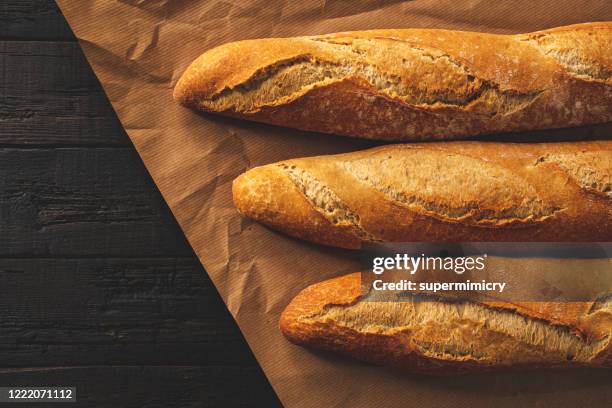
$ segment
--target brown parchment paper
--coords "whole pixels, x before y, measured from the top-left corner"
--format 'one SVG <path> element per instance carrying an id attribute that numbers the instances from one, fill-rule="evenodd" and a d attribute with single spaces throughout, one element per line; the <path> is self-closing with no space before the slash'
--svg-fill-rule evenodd
<path id="1" fill-rule="evenodd" d="M 430 27 L 506 33 L 527 32 L 565 24 L 612 19 L 611 0 L 494 0 L 422 0 L 406 1 L 326 0 L 294 1 L 258 0 L 57 0 L 125 128 L 191 244 L 215 284 L 285 407 L 334 407 L 347 406 L 430 407 L 603 406 L 612 401 L 611 370 L 543 371 L 436 378 L 405 374 L 302 349 L 285 341 L 277 327 L 279 314 L 293 296 L 309 284 L 356 269 L 359 261 L 354 252 L 320 247 L 290 239 L 240 217 L 231 203 L 231 181 L 249 167 L 298 156 L 343 152 L 369 147 L 372 142 L 304 132 L 196 113 L 177 105 L 172 99 L 172 88 L 187 65 L 205 50 L 225 42 L 250 38 L 320 34 L 339 31 L 381 28 Z M 560 137 L 576 135 L 610 135 L 611 126 L 604 126 L 541 133 Z"/>

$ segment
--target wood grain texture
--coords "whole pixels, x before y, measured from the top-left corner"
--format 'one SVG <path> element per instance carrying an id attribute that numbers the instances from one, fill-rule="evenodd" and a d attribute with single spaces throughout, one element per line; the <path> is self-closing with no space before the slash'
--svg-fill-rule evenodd
<path id="1" fill-rule="evenodd" d="M 0 66 L 2 66 L 2 86 L 0 90 L 0 145 L 108 145 L 130 146 L 131 144 L 81 50 L 77 42 L 2 41 L 0 36 Z"/>
<path id="2" fill-rule="evenodd" d="M 267 392 L 265 378 L 258 367 L 243 368 L 239 367 L 194 366 L 148 367 L 135 366 L 129 367 L 99 366 L 97 367 L 58 367 L 50 369 L 4 370 L 0 371 L 0 381 L 3 385 L 26 386 L 33 384 L 45 384 L 59 386 L 74 385 L 77 389 L 77 402 L 73 404 L 50 404 L 36 403 L 35 407 L 45 408 L 62 406 L 77 407 L 163 408 L 172 407 L 190 408 L 195 407 L 272 407 L 281 406 L 273 393 Z M 7 407 L 23 407 L 27 404 L 2 404 Z"/>
<path id="3" fill-rule="evenodd" d="M 220 301 L 214 286 L 195 257 L 182 258 L 76 259 L 0 259 L 0 285 L 2 289 L 0 300 L 0 352 L 3 367 L 36 367 L 90 365 L 197 365 L 252 366 L 250 353 L 224 304 Z"/>
<path id="4" fill-rule="evenodd" d="M 0 256 L 26 256 L 31 255 L 53 257 L 77 256 L 154 257 L 174 255 L 191 255 L 191 251 L 179 227 L 166 206 L 135 151 L 130 148 L 105 148 L 25 149 L 5 148 L 0 150 L 0 232 Z"/>
<path id="5" fill-rule="evenodd" d="M 0 38 L 5 39 L 34 40 L 36 39 L 62 41 L 71 41 L 75 39 L 74 35 L 54 1 L 46 0 L 3 0 L 0 6 Z"/>
<path id="6" fill-rule="evenodd" d="M 252 406 L 254 401 L 271 408 L 280 404 L 214 287 L 187 242 L 129 140 L 57 5 L 51 0 L 5 0 L 0 7 L 0 385 L 76 385 L 79 406 L 163 407 Z M 58 404 L 36 404 L 42 408 Z"/>

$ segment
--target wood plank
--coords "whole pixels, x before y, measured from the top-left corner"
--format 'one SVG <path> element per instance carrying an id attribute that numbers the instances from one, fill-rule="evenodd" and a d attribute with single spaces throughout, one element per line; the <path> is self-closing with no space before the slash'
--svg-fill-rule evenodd
<path id="1" fill-rule="evenodd" d="M 196 407 L 261 407 L 272 408 L 281 406 L 269 384 L 258 367 L 239 368 L 233 367 L 188 366 L 190 367 L 72 367 L 51 369 L 9 370 L 0 370 L 0 383 L 4 386 L 27 386 L 38 385 L 77 386 L 77 402 L 72 404 L 37 403 L 33 405 L 40 408 L 61 406 L 78 407 L 164 408 L 173 407 L 187 408 Z M 23 407 L 25 404 L 2 404 L 8 407 L 12 406 Z"/>
<path id="2" fill-rule="evenodd" d="M 77 385 L 80 406 L 162 407 L 177 406 L 250 406 L 254 400 L 266 407 L 280 405 L 239 331 L 160 196 L 131 145 L 67 24 L 52 0 L 5 0 L 0 3 L 0 92 L 0 255 L 24 258 L 0 258 L 0 362 L 0 385 Z M 97 148 L 55 148 L 64 146 Z M 57 404 L 36 404 L 42 407 Z"/>
<path id="3" fill-rule="evenodd" d="M 0 3 L 0 39 L 29 39 L 75 41 L 75 37 L 56 4 L 53 0 L 3 0 Z"/>
<path id="4" fill-rule="evenodd" d="M 212 283 L 195 257 L 189 258 L 123 259 L 0 259 L 0 311 L 0 359 L 2 367 L 33 367 L 92 365 L 198 365 L 255 366 L 256 362 L 236 325 Z"/>
<path id="5" fill-rule="evenodd" d="M 132 146 L 104 93 L 102 88 L 77 43 L 0 41 L 0 145 L 45 144 L 70 145 L 109 145 Z"/>
<path id="6" fill-rule="evenodd" d="M 3 148 L 0 153 L 0 256 L 19 257 L 41 256 L 50 257 L 88 257 L 95 256 L 118 257 L 151 257 L 185 255 L 190 257 L 192 252 L 181 231 L 135 151 L 131 148 L 99 148 L 25 149 Z"/>

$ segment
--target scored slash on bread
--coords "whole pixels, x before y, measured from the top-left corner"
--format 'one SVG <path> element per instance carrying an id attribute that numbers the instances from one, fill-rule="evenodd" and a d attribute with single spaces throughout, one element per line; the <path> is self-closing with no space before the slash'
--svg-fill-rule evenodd
<path id="1" fill-rule="evenodd" d="M 444 374 L 514 368 L 576 367 L 585 366 L 612 368 L 612 299 L 588 302 L 524 302 L 520 303 L 452 301 L 441 299 L 430 300 L 367 301 L 368 293 L 362 293 L 360 272 L 324 281 L 308 287 L 295 297 L 283 312 L 280 319 L 280 330 L 291 342 L 303 346 L 334 352 L 379 365 L 387 365 L 410 371 Z"/>
<path id="2" fill-rule="evenodd" d="M 612 241 L 612 140 L 587 142 L 531 144 L 459 142 L 393 145 L 344 154 L 293 159 L 251 169 L 236 179 L 233 185 L 233 197 L 237 208 L 244 215 L 289 235 L 322 244 L 348 248 L 358 248 L 367 241 L 405 242 L 516 241 L 580 241 L 585 242 Z"/>
<path id="3" fill-rule="evenodd" d="M 492 133 L 573 126 L 612 121 L 612 21 L 574 25 L 526 34 L 507 35 L 428 29 L 396 29 L 360 31 L 305 37 L 260 39 L 229 43 L 205 52 L 188 67 L 175 87 L 174 96 L 177 101 L 190 108 L 300 129 L 382 140 L 410 141 L 458 138 Z"/>

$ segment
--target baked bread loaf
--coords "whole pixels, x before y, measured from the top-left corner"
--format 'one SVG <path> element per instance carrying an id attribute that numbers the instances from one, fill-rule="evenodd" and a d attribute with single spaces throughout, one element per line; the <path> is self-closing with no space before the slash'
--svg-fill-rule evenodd
<path id="1" fill-rule="evenodd" d="M 601 141 L 559 143 L 535 143 L 454 142 L 392 145 L 344 154 L 294 159 L 250 169 L 233 182 L 234 203 L 242 214 L 295 237 L 327 245 L 349 248 L 359 248 L 367 241 L 403 242 L 520 241 L 581 241 L 585 242 L 612 241 L 612 140 Z"/>
<path id="2" fill-rule="evenodd" d="M 520 35 L 506 35 L 426 29 L 392 29 L 342 33 L 307 37 L 259 39 L 229 43 L 205 52 L 189 66 L 176 85 L 173 97 L 182 104 L 195 109 L 305 130 L 384 140 L 411 141 L 430 139 L 449 139 L 501 132 L 564 127 L 612 121 L 612 21 L 575 25 Z"/>
<path id="3" fill-rule="evenodd" d="M 280 329 L 287 338 L 296 344 L 339 353 L 375 364 L 388 365 L 407 370 L 440 374 L 509 368 L 564 367 L 590 366 L 612 368 L 612 298 L 589 302 L 552 303 L 548 302 L 513 303 L 481 303 L 443 300 L 431 301 L 367 301 L 368 294 L 362 295 L 360 272 L 314 284 L 302 291 L 281 314 Z"/>

